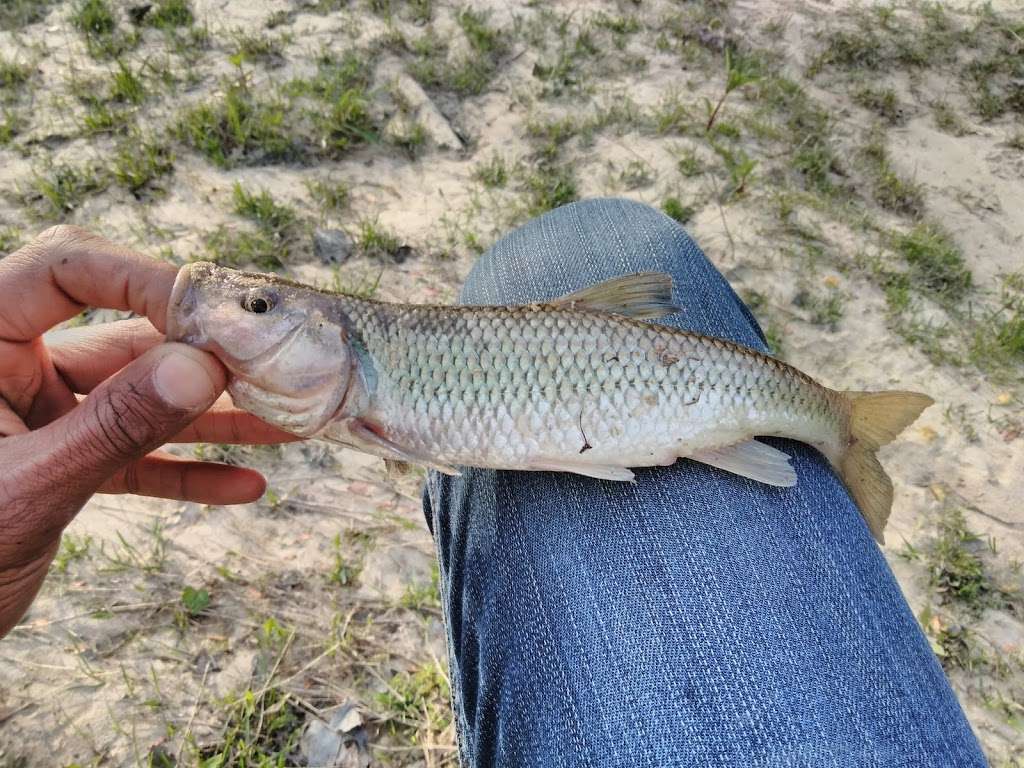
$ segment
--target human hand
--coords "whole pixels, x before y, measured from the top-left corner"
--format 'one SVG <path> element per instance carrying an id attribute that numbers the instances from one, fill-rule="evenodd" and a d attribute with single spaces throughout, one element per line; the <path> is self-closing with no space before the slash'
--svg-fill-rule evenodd
<path id="1" fill-rule="evenodd" d="M 226 385 L 226 371 L 214 356 L 183 345 L 162 343 L 167 303 L 177 271 L 169 265 L 145 258 L 80 229 L 60 225 L 45 232 L 28 245 L 0 261 L 0 537 L 0 638 L 10 630 L 26 611 L 42 583 L 60 540 L 60 534 L 94 492 L 127 493 L 216 504 L 242 503 L 258 499 L 266 488 L 262 475 L 250 469 L 180 459 L 153 449 L 167 442 L 271 443 L 294 439 L 250 415 L 216 402 Z M 76 315 L 86 306 L 126 310 L 148 317 L 62 331 L 42 336 L 53 326 Z"/>

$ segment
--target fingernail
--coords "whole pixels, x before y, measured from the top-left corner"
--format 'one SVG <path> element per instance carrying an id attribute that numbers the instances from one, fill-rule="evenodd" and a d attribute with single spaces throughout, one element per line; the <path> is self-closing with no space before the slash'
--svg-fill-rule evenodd
<path id="1" fill-rule="evenodd" d="M 193 410 L 209 406 L 217 396 L 214 385 L 206 368 L 198 361 L 179 351 L 173 351 L 167 353 L 159 363 L 154 374 L 154 383 L 157 394 L 166 403 L 172 407 L 184 410 Z"/>

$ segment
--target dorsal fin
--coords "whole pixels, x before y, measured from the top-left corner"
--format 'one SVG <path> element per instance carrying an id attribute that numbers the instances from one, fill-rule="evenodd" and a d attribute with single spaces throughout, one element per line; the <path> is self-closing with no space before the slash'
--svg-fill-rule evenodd
<path id="1" fill-rule="evenodd" d="M 670 275 L 658 272 L 643 272 L 614 278 L 549 301 L 551 305 L 612 313 L 640 319 L 655 319 L 681 310 L 672 301 L 672 279 Z"/>

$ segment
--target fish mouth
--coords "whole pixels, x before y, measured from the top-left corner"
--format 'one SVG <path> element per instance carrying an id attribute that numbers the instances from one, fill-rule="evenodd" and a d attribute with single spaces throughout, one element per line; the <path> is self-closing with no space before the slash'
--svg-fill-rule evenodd
<path id="1" fill-rule="evenodd" d="M 179 271 L 173 286 L 168 304 L 165 326 L 166 330 L 165 334 L 167 341 L 179 341 L 187 343 L 194 342 L 188 337 L 197 330 L 193 318 L 197 303 L 197 299 L 194 291 L 190 290 L 192 286 L 192 265 L 185 265 Z"/>

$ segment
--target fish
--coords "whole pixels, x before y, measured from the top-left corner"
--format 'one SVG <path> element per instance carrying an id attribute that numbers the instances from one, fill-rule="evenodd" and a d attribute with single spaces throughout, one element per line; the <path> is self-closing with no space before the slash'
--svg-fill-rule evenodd
<path id="1" fill-rule="evenodd" d="M 228 391 L 236 406 L 296 436 L 330 441 L 383 458 L 392 466 L 418 465 L 456 476 L 465 467 L 574 473 L 610 481 L 635 481 L 633 468 L 671 465 L 682 457 L 773 486 L 792 487 L 798 480 L 788 454 L 755 438 L 782 437 L 807 443 L 823 454 L 845 484 L 875 539 L 880 542 L 892 506 L 893 486 L 876 455 L 934 402 L 928 395 L 906 391 L 843 391 L 827 388 L 793 366 L 743 345 L 650 322 L 678 311 L 670 275 L 654 272 L 625 275 L 551 300 L 517 306 L 455 306 L 391 303 L 314 288 L 271 274 L 248 273 L 198 261 L 180 268 L 168 305 L 167 337 L 213 353 L 230 372 Z"/>

